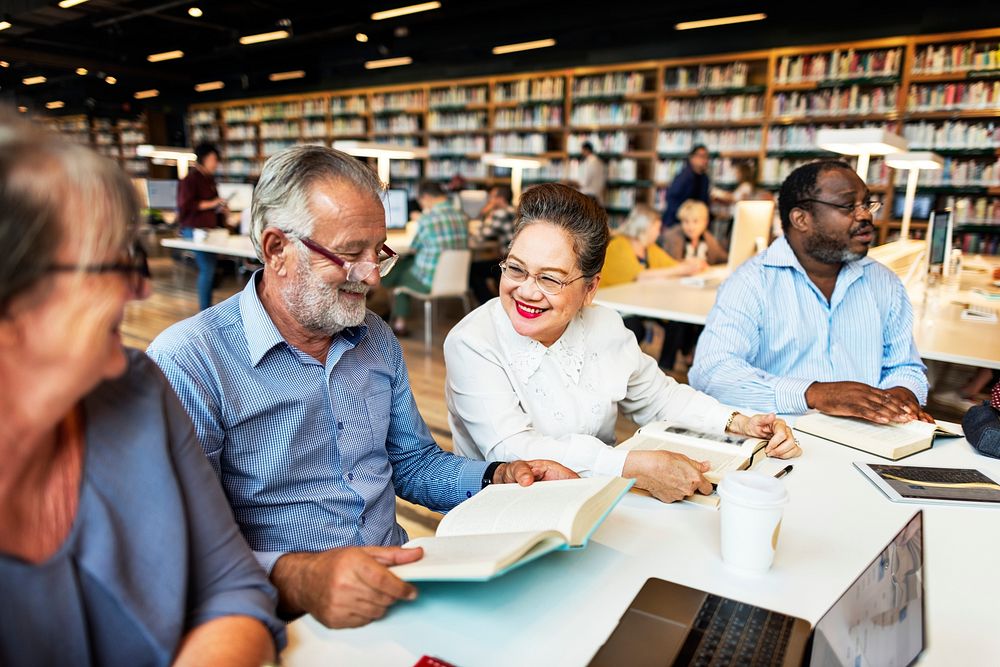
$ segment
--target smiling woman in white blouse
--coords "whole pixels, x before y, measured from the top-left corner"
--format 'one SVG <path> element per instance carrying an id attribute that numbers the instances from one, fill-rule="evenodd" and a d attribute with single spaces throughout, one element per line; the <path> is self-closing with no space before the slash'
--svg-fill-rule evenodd
<path id="1" fill-rule="evenodd" d="M 500 295 L 466 316 L 448 335 L 444 347 L 447 370 L 447 400 L 456 453 L 492 461 L 538 458 L 554 459 L 581 474 L 626 476 L 663 501 L 675 501 L 698 491 L 709 493 L 712 488 L 703 475 L 708 465 L 671 452 L 627 452 L 613 449 L 615 424 L 619 409 L 640 425 L 663 419 L 706 433 L 731 433 L 768 439 L 766 454 L 787 459 L 802 453 L 786 424 L 772 414 L 749 417 L 663 374 L 653 359 L 642 352 L 616 312 L 593 304 L 609 236 L 606 213 L 595 201 L 566 186 L 546 183 L 527 190 L 521 198 L 511 250 L 502 267 Z"/>

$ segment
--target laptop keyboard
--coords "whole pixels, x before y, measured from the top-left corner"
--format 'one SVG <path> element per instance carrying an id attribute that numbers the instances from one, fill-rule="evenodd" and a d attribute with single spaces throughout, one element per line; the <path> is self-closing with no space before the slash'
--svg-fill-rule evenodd
<path id="1" fill-rule="evenodd" d="M 751 605 L 708 594 L 674 664 L 674 667 L 690 666 L 694 667 L 780 665 L 790 639 L 794 618 Z"/>

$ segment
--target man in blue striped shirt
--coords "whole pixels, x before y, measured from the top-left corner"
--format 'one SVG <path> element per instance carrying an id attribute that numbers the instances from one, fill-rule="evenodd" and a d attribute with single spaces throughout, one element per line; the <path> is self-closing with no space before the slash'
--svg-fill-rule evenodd
<path id="1" fill-rule="evenodd" d="M 904 287 L 895 273 L 866 256 L 874 237 L 873 215 L 882 202 L 872 201 L 867 186 L 846 163 L 831 160 L 809 163 L 793 171 L 782 185 L 779 202 L 784 234 L 764 252 L 745 263 L 722 285 L 698 345 L 696 359 L 689 375 L 691 385 L 725 403 L 792 415 L 814 409 L 828 414 L 856 417 L 879 423 L 932 420 L 921 408 L 929 391 L 926 376 L 912 336 L 913 311 Z"/>
<path id="2" fill-rule="evenodd" d="M 386 234 L 380 182 L 369 167 L 342 153 L 318 146 L 298 146 L 273 156 L 265 165 L 252 202 L 252 240 L 265 268 L 255 274 L 242 293 L 164 331 L 147 350 L 165 373 L 194 422 L 199 440 L 227 495 L 241 531 L 280 593 L 280 609 L 285 616 L 308 612 L 331 627 L 358 626 L 380 617 L 393 601 L 413 598 L 417 591 L 391 574 L 386 567 L 419 559 L 423 552 L 398 548 L 408 537 L 395 520 L 395 494 L 438 511 L 449 510 L 487 485 L 577 476 L 556 463 L 541 461 L 494 464 L 462 458 L 441 450 L 434 442 L 415 405 L 400 345 L 384 322 L 365 308 L 365 295 L 394 264 L 394 254 L 384 245 Z"/>

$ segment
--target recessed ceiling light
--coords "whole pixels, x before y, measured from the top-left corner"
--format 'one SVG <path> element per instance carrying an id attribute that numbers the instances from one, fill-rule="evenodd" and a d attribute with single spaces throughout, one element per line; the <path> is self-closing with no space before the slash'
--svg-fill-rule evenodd
<path id="1" fill-rule="evenodd" d="M 0 68 L 7 68 L 11 67 L 9 62 L 4 60 L 0 60 Z"/>
<path id="2" fill-rule="evenodd" d="M 117 82 L 117 78 L 109 75 L 105 78 L 105 82 L 110 85 L 115 85 Z"/>
<path id="3" fill-rule="evenodd" d="M 64 101 L 57 100 L 55 101 L 50 101 L 45 104 L 46 108 L 51 110 L 63 108 L 65 105 Z"/>
<path id="4" fill-rule="evenodd" d="M 554 46 L 556 43 L 555 39 L 545 39 L 532 41 L 499 46 L 493 47 L 492 52 L 494 55 L 498 55 L 527 50 L 543 48 Z"/>
<path id="5" fill-rule="evenodd" d="M 246 45 L 288 38 L 291 34 L 286 30 L 281 30 L 270 32 L 244 36 L 239 38 L 239 44 Z"/>
<path id="6" fill-rule="evenodd" d="M 28 109 L 26 106 L 18 106 L 18 111 L 21 113 L 27 113 Z"/>
<path id="7" fill-rule="evenodd" d="M 303 78 L 305 75 L 305 70 L 297 70 L 293 71 L 272 73 L 268 76 L 270 81 L 283 81 Z"/>
<path id="8" fill-rule="evenodd" d="M 437 9 L 441 7 L 441 3 L 437 1 L 428 2 L 372 13 L 371 20 L 383 20 L 420 12 Z"/>
<path id="9" fill-rule="evenodd" d="M 9 21 L 3 20 L 5 21 L 0 21 L 0 31 L 8 29 L 13 26 L 12 25 Z"/>
<path id="10" fill-rule="evenodd" d="M 754 14 L 741 15 L 711 19 L 692 21 L 678 23 L 674 26 L 676 30 L 684 30 L 735 24 L 749 22 L 764 20 L 768 16 L 764 13 L 756 13 Z"/>
<path id="11" fill-rule="evenodd" d="M 86 2 L 89 0 L 61 0 L 57 5 L 61 8 L 69 8 Z"/>
<path id="12" fill-rule="evenodd" d="M 152 63 L 181 58 L 184 56 L 184 52 L 180 50 L 169 51 L 147 55 L 147 61 Z"/>
<path id="13" fill-rule="evenodd" d="M 48 80 L 45 76 L 35 76 L 33 77 L 28 77 L 23 79 L 22 82 L 25 85 L 34 85 L 44 83 Z"/>
<path id="14" fill-rule="evenodd" d="M 190 17 L 199 18 L 203 16 L 202 10 L 198 7 L 191 7 L 187 10 Z"/>
<path id="15" fill-rule="evenodd" d="M 88 74 L 88 70 L 85 68 L 76 68 L 75 72 L 77 75 L 84 76 Z"/>
<path id="16" fill-rule="evenodd" d="M 356 40 L 359 42 L 364 43 L 368 41 L 368 37 L 367 34 L 358 32 L 355 36 Z"/>
<path id="17" fill-rule="evenodd" d="M 138 91 L 134 93 L 134 99 L 143 99 L 154 98 L 159 96 L 159 91 L 156 89 L 149 89 L 151 90 Z"/>
<path id="18" fill-rule="evenodd" d="M 397 58 L 393 58 L 370 61 L 365 62 L 365 69 L 373 69 L 407 65 L 412 63 L 412 57 L 399 57 Z"/>
<path id="19" fill-rule="evenodd" d="M 194 87 L 195 91 L 200 92 L 204 92 L 208 91 L 217 90 L 224 88 L 224 83 L 221 81 L 213 81 L 209 82 L 205 82 L 197 84 Z"/>

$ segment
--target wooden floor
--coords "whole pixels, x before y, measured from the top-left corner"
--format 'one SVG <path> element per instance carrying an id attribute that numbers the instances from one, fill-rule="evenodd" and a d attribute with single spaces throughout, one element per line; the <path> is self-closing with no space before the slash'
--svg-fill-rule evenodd
<path id="1" fill-rule="evenodd" d="M 433 345 L 430 351 L 426 350 L 422 338 L 422 309 L 415 309 L 411 325 L 414 335 L 401 341 L 410 376 L 411 385 L 418 408 L 439 445 L 450 452 L 452 444 L 444 395 L 445 367 L 441 346 L 447 331 L 464 315 L 457 301 L 443 304 L 436 316 Z M 153 282 L 152 295 L 146 300 L 128 304 L 122 330 L 126 345 L 143 349 L 162 331 L 173 323 L 197 314 L 197 301 L 194 286 L 197 271 L 193 265 L 180 263 L 165 257 L 150 259 Z M 397 506 L 399 520 L 412 537 L 432 534 L 441 516 L 399 499 Z M 216 303 L 241 290 L 247 275 L 237 276 L 235 269 L 225 276 L 213 295 Z M 949 387 L 957 386 L 968 371 L 966 367 L 952 367 L 945 369 L 943 377 Z M 629 420 L 620 418 L 616 429 L 619 441 L 629 436 L 635 427 Z M 960 421 L 961 415 L 942 407 L 934 411 L 936 417 Z M 651 344 L 643 347 L 651 354 L 657 353 L 661 332 L 657 331 Z M 673 376 L 681 382 L 686 381 L 686 373 L 677 373 Z"/>

